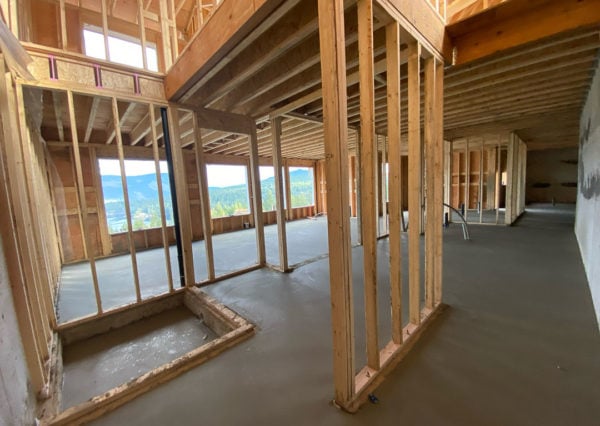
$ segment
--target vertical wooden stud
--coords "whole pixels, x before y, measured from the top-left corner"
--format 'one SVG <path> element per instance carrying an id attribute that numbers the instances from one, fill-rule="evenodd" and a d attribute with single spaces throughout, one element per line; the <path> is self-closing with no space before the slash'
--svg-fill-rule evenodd
<path id="1" fill-rule="evenodd" d="M 67 90 L 68 107 L 69 111 L 71 131 L 73 147 L 74 164 L 76 169 L 76 179 L 77 183 L 80 212 L 80 220 L 83 225 L 82 227 L 84 247 L 90 263 L 91 272 L 96 300 L 98 314 L 102 314 L 102 306 L 94 255 L 89 238 L 89 231 L 87 213 L 87 204 L 80 155 L 76 123 L 75 118 L 75 107 L 73 97 L 73 93 Z"/>
<path id="2" fill-rule="evenodd" d="M 166 216 L 164 204 L 163 185 L 160 168 L 160 159 L 158 149 L 158 143 L 155 124 L 156 120 L 155 108 L 153 104 L 148 104 L 149 111 L 152 149 L 155 166 L 159 204 L 161 219 L 161 229 L 166 266 L 168 286 L 170 292 L 174 292 L 170 255 L 170 248 L 168 232 L 166 224 Z"/>
<path id="3" fill-rule="evenodd" d="M 401 344 L 403 340 L 402 328 L 402 245 L 401 234 L 402 230 L 401 219 L 402 212 L 401 197 L 402 188 L 401 169 L 401 128 L 400 79 L 400 28 L 398 22 L 394 21 L 386 26 L 387 95 L 388 136 L 389 152 L 389 233 L 391 310 L 392 332 L 392 341 L 396 344 Z"/>
<path id="4" fill-rule="evenodd" d="M 276 212 L 278 233 L 279 261 L 280 270 L 284 271 L 288 271 L 288 256 L 287 247 L 286 224 L 284 206 L 284 193 L 282 171 L 281 141 L 282 121 L 280 117 L 271 120 L 272 142 L 272 150 L 274 174 L 276 198 Z"/>
<path id="5" fill-rule="evenodd" d="M 415 325 L 420 325 L 420 227 L 421 205 L 421 178 L 422 174 L 421 161 L 422 144 L 420 130 L 420 65 L 421 47 L 418 42 L 413 41 L 408 44 L 408 167 L 408 201 L 409 217 L 408 240 L 409 262 L 409 314 L 410 322 Z"/>
<path id="6" fill-rule="evenodd" d="M 143 0 L 137 0 L 138 12 L 138 21 L 142 54 L 143 68 L 148 70 L 148 64 L 146 47 L 147 47 L 146 35 L 145 22 L 144 11 Z"/>
<path id="7" fill-rule="evenodd" d="M 435 58 L 431 57 L 424 60 L 424 139 L 426 174 L 426 204 L 425 257 L 425 306 L 431 310 L 434 306 L 435 256 L 435 252 L 434 248 L 435 240 L 435 233 L 437 228 L 440 224 L 436 223 L 435 210 L 435 194 L 437 190 L 435 179 L 436 172 L 435 167 L 436 132 L 435 125 L 435 105 L 436 99 L 435 76 Z"/>
<path id="8" fill-rule="evenodd" d="M 185 166 L 181 144 L 178 108 L 174 105 L 170 105 L 167 111 L 169 125 L 174 174 L 171 178 L 174 179 L 176 189 L 177 201 L 179 208 L 180 238 L 183 254 L 184 273 L 186 286 L 191 287 L 195 286 L 195 279 L 191 235 L 192 237 L 192 228 L 190 214 L 187 181 L 185 174 Z"/>
<path id="9" fill-rule="evenodd" d="M 137 301 L 141 302 L 141 295 L 139 279 L 139 274 L 134 237 L 133 236 L 133 231 L 130 206 L 128 188 L 126 176 L 125 163 L 122 138 L 120 127 L 119 113 L 118 108 L 118 101 L 114 96 L 112 99 L 112 105 L 113 123 L 117 144 L 118 157 L 120 166 L 122 189 L 123 187 L 124 203 L 128 232 L 129 248 L 132 261 L 132 266 L 134 279 L 134 283 Z"/>
<path id="10" fill-rule="evenodd" d="M 204 157 L 203 145 L 201 137 L 201 130 L 198 126 L 198 120 L 195 113 L 193 117 L 194 123 L 195 145 L 195 153 L 199 190 L 203 232 L 205 245 L 207 268 L 209 281 L 215 279 L 214 252 L 212 238 L 212 224 L 210 208 L 210 200 L 208 188 L 207 172 Z"/>
<path id="11" fill-rule="evenodd" d="M 333 332 L 333 370 L 335 394 L 335 400 L 342 404 L 350 402 L 355 392 L 354 369 L 354 333 L 350 229 L 350 223 L 348 209 L 348 192 L 345 188 L 348 176 L 347 127 L 346 68 L 344 22 L 344 0 L 318 0 L 318 12 L 321 65 L 323 100 L 325 160 L 328 198 L 327 203 L 332 328 Z"/>
<path id="12" fill-rule="evenodd" d="M 443 214 L 443 192 L 442 194 L 444 162 L 445 157 L 443 152 L 445 147 L 444 138 L 443 108 L 444 96 L 444 63 L 436 60 L 435 69 L 435 90 L 434 113 L 435 155 L 434 166 L 435 176 L 434 185 L 436 189 L 434 204 L 434 211 L 435 215 L 434 224 L 434 265 L 435 269 L 434 290 L 434 306 L 438 306 L 442 300 L 443 278 L 443 234 L 442 230 Z"/>
<path id="13" fill-rule="evenodd" d="M 363 236 L 363 260 L 367 355 L 367 365 L 371 368 L 377 370 L 380 365 L 379 360 L 377 300 L 377 241 L 378 219 L 376 207 L 378 203 L 377 180 L 378 152 L 375 131 L 374 94 L 373 12 L 373 0 L 358 0 L 358 33 L 360 88 L 360 120 L 362 152 L 362 178 L 363 190 L 361 194 L 363 201 L 362 224 Z"/>
<path id="14" fill-rule="evenodd" d="M 248 138 L 250 158 L 249 164 L 250 168 L 250 177 L 253 196 L 252 201 L 253 205 L 256 235 L 257 253 L 257 263 L 260 265 L 265 265 L 266 259 L 266 253 L 264 235 L 264 231 L 262 205 L 261 189 L 260 185 L 259 168 L 258 145 L 256 127 L 252 126 L 251 132 Z"/>

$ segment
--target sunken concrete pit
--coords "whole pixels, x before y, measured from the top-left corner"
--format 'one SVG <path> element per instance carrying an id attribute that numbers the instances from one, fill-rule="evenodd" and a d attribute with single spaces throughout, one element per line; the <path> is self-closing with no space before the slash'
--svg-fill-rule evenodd
<path id="1" fill-rule="evenodd" d="M 254 325 L 239 315 L 199 289 L 187 287 L 164 296 L 160 296 L 134 306 L 124 307 L 99 318 L 86 318 L 59 326 L 60 343 L 56 347 L 55 384 L 53 394 L 47 403 L 42 423 L 50 425 L 81 424 L 96 418 L 109 411 L 199 365 L 254 334 Z"/>

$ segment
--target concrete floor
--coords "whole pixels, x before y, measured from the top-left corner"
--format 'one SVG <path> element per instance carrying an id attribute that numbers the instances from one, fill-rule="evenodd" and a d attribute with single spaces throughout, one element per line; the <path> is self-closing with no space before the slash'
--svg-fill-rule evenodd
<path id="1" fill-rule="evenodd" d="M 444 301 L 452 306 L 377 391 L 379 405 L 367 404 L 355 415 L 344 414 L 328 404 L 332 396 L 330 308 L 327 259 L 311 263 L 287 275 L 263 269 L 206 287 L 208 292 L 258 325 L 257 335 L 207 363 L 142 396 L 96 421 L 96 425 L 200 425 L 365 425 L 598 425 L 600 414 L 600 336 L 573 229 L 572 207 L 535 208 L 511 227 L 470 226 L 472 241 L 463 241 L 459 226 L 451 226 L 444 234 Z M 357 370 L 364 361 L 364 321 L 358 309 L 356 316 Z M 363 301 L 360 280 L 360 248 L 354 248 L 355 304 L 359 309 Z M 380 273 L 380 320 L 385 320 L 389 300 L 385 274 Z M 387 240 L 379 241 L 380 255 L 388 253 Z"/>
<path id="2" fill-rule="evenodd" d="M 180 356 L 217 338 L 216 334 L 184 306 L 165 311 L 152 317 L 86 340 L 63 347 L 63 364 L 64 368 L 62 394 L 62 410 L 68 408 L 107 391 L 175 359 Z"/>
<path id="3" fill-rule="evenodd" d="M 59 322 L 63 323 L 77 318 L 96 313 L 96 305 L 89 261 L 63 266 L 61 275 L 57 311 Z M 127 254 L 97 260 L 96 265 L 99 287 L 104 311 L 136 301 L 131 255 Z M 213 236 L 213 245 L 216 276 L 251 267 L 257 263 L 256 234 L 254 228 Z M 292 266 L 325 256 L 328 251 L 326 216 L 313 219 L 299 220 L 287 223 L 288 255 L 288 264 Z M 167 271 L 163 247 L 137 252 L 137 259 L 141 294 L 143 299 L 168 292 Z M 207 279 L 206 255 L 204 241 L 196 241 L 192 246 L 196 283 Z M 277 225 L 265 226 L 265 240 L 267 260 L 272 265 L 279 265 Z M 174 286 L 179 286 L 176 248 L 173 244 L 170 248 L 171 267 Z M 351 219 L 353 244 L 357 242 L 356 219 Z"/>

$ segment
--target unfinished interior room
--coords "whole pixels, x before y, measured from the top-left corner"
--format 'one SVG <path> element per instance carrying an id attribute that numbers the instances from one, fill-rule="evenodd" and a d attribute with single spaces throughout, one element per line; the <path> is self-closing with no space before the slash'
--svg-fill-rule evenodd
<path id="1" fill-rule="evenodd" d="M 600 411 L 600 0 L 0 0 L 0 425 L 357 425 L 599 425 Z"/>

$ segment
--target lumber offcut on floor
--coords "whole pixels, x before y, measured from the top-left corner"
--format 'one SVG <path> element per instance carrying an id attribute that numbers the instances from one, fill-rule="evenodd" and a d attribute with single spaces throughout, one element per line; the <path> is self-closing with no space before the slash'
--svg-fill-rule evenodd
<path id="1" fill-rule="evenodd" d="M 537 206 L 511 227 L 470 226 L 472 241 L 464 241 L 459 227 L 451 227 L 444 233 L 444 301 L 451 306 L 376 393 L 380 403 L 366 405 L 355 415 L 344 414 L 329 405 L 332 395 L 330 308 L 327 260 L 316 261 L 286 275 L 267 270 L 260 270 L 207 287 L 207 291 L 258 325 L 256 337 L 96 421 L 98 425 L 128 424 L 133 425 L 192 424 L 217 425 L 308 425 L 400 424 L 415 425 L 596 425 L 600 416 L 600 339 L 581 260 L 573 232 L 573 208 Z M 353 249 L 355 304 L 361 303 L 360 249 Z M 357 347 L 363 340 L 362 318 L 356 317 Z M 387 241 L 379 241 L 379 255 L 387 254 Z M 380 300 L 387 300 L 387 287 L 380 285 Z"/>

